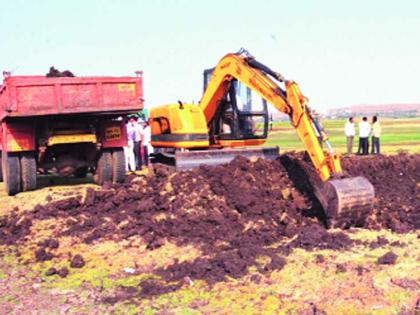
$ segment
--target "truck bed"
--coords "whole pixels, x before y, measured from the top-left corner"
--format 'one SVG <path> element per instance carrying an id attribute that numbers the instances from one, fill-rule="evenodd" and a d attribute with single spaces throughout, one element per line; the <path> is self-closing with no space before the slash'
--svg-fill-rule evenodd
<path id="1" fill-rule="evenodd" d="M 64 77 L 50 78 L 43 76 L 11 76 L 5 78 L 3 83 L 0 87 L 0 121 L 6 117 L 20 117 L 86 113 L 124 113 L 137 111 L 143 108 L 143 100 L 142 77 Z"/>

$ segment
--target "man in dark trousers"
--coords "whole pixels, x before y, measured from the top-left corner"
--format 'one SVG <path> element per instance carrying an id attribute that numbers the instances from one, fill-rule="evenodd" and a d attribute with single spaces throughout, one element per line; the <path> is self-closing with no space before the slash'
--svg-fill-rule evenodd
<path id="1" fill-rule="evenodd" d="M 353 119 L 353 117 L 349 117 L 349 118 L 345 125 L 344 132 L 346 136 L 347 144 L 347 154 L 352 154 L 353 142 L 353 141 L 355 134 L 355 125 Z"/>
<path id="2" fill-rule="evenodd" d="M 134 156 L 135 160 L 136 170 L 141 170 L 141 162 L 142 164 L 140 152 L 141 146 L 141 141 L 142 133 L 143 131 L 141 126 L 138 122 L 138 118 L 135 116 L 130 116 L 128 121 L 127 128 L 128 140 L 133 142 L 133 146 Z"/>
<path id="3" fill-rule="evenodd" d="M 372 119 L 372 145 L 371 154 L 380 154 L 380 143 L 381 127 L 378 120 L 377 116 L 373 116 Z"/>
<path id="4" fill-rule="evenodd" d="M 149 121 L 148 120 L 144 122 L 143 129 L 143 136 L 142 140 L 143 150 L 143 162 L 146 167 L 148 167 L 149 163 L 149 154 L 153 153 L 151 149 L 151 143 L 150 145 L 151 139 L 151 129 Z"/>
<path id="5" fill-rule="evenodd" d="M 367 117 L 363 117 L 361 122 L 359 122 L 359 146 L 361 149 L 361 153 L 362 155 L 366 155 L 368 154 L 369 144 L 368 142 L 369 136 L 371 132 L 371 127 L 367 120 Z"/>

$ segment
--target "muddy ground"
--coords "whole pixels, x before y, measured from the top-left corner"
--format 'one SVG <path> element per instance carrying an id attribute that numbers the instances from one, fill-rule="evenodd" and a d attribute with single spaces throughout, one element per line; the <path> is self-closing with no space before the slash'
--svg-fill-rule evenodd
<path id="1" fill-rule="evenodd" d="M 149 252 L 155 250 L 168 243 L 184 246 L 192 246 L 200 251 L 200 256 L 190 261 L 179 261 L 175 258 L 172 264 L 152 270 L 158 279 L 148 279 L 115 295 L 104 298 L 104 303 L 114 303 L 121 300 L 147 298 L 178 290 L 190 281 L 203 280 L 210 286 L 230 278 L 239 279 L 247 275 L 252 266 L 262 275 L 284 268 L 289 254 L 295 247 L 310 251 L 317 249 L 344 250 L 363 243 L 375 249 L 391 242 L 382 237 L 370 242 L 351 239 L 347 232 L 326 230 L 326 220 L 311 188 L 311 183 L 315 180 L 312 166 L 304 154 L 288 154 L 275 161 L 260 160 L 252 161 L 239 157 L 227 165 L 214 167 L 202 166 L 198 169 L 176 173 L 166 166 L 156 165 L 153 172 L 146 176 L 129 176 L 124 184 L 117 185 L 105 184 L 99 191 L 89 187 L 83 195 L 36 206 L 33 210 L 23 212 L 18 209 L 0 219 L 0 245 L 14 245 L 24 243 L 31 238 L 31 228 L 34 222 L 53 219 L 63 222 L 62 227 L 47 239 L 39 241 L 34 251 L 35 259 L 39 262 L 53 260 L 61 237 L 74 237 L 87 244 L 94 244 L 105 240 L 126 241 L 129 248 L 140 236 Z M 376 230 L 387 229 L 397 233 L 406 233 L 420 229 L 420 155 L 381 156 L 373 158 L 349 157 L 342 160 L 344 171 L 351 176 L 363 175 L 374 185 L 376 197 L 373 210 L 367 219 L 356 227 Z M 82 252 L 75 264 L 83 268 L 84 262 Z M 383 261 L 397 260 L 392 251 Z M 258 260 L 260 256 L 268 257 L 268 261 L 263 264 Z M 58 275 L 60 269 L 44 271 Z"/>

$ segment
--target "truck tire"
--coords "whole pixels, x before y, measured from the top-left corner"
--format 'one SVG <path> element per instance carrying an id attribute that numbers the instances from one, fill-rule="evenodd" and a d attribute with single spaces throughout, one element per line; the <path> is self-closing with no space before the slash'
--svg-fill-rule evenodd
<path id="1" fill-rule="evenodd" d="M 3 180 L 2 163 L 1 162 L 2 159 L 1 158 L 2 153 L 0 150 L 0 182 L 4 181 Z"/>
<path id="2" fill-rule="evenodd" d="M 122 148 L 118 148 L 113 151 L 112 156 L 112 179 L 113 183 L 120 183 L 124 181 L 126 170 L 125 160 L 125 156 L 124 152 Z"/>
<path id="3" fill-rule="evenodd" d="M 13 196 L 21 191 L 21 173 L 19 157 L 18 153 L 12 153 L 2 152 L 2 166 L 3 178 L 5 183 L 6 191 L 9 196 Z"/>
<path id="4" fill-rule="evenodd" d="M 87 175 L 88 171 L 88 167 L 83 167 L 76 169 L 76 171 L 74 172 L 74 176 L 77 178 L 85 178 Z"/>
<path id="5" fill-rule="evenodd" d="M 99 157 L 94 178 L 95 182 L 100 185 L 105 184 L 103 183 L 108 182 L 112 181 L 112 159 L 111 152 L 110 152 L 106 150 L 102 150 Z"/>
<path id="6" fill-rule="evenodd" d="M 37 171 L 35 155 L 33 152 L 23 152 L 20 156 L 21 178 L 21 185 L 22 191 L 28 191 L 35 190 L 37 186 Z"/>

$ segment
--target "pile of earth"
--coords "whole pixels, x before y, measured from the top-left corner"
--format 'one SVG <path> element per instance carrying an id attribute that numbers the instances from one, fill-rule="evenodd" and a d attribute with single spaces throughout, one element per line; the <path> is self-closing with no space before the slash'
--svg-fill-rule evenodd
<path id="1" fill-rule="evenodd" d="M 176 263 L 164 269 L 155 270 L 166 282 L 181 281 L 185 279 L 203 279 L 210 283 L 221 281 L 227 276 L 237 278 L 246 274 L 249 266 L 256 266 L 261 273 L 282 268 L 286 262 L 285 257 L 292 248 L 299 247 L 309 250 L 316 248 L 345 249 L 354 243 L 345 233 L 326 231 L 320 206 L 312 192 L 311 183 L 317 177 L 305 154 L 286 154 L 276 161 L 262 160 L 251 161 L 239 156 L 229 164 L 214 167 L 204 166 L 189 171 L 175 172 L 169 167 L 155 164 L 153 174 L 141 177 L 129 176 L 125 183 L 116 185 L 106 184 L 99 190 L 88 189 L 85 195 L 38 206 L 22 215 L 14 213 L 0 220 L 0 243 L 11 244 L 28 239 L 32 221 L 54 218 L 64 218 L 66 223 L 60 234 L 55 236 L 69 235 L 77 237 L 87 244 L 104 239 L 129 240 L 133 237 L 141 237 L 150 251 L 170 242 L 179 245 L 193 244 L 203 254 L 193 261 Z M 368 228 L 389 228 L 399 232 L 418 229 L 420 208 L 418 202 L 420 174 L 420 155 L 399 155 L 365 158 L 355 157 L 342 159 L 345 171 L 352 175 L 364 175 L 372 182 L 376 191 L 375 207 L 370 217 L 363 225 Z M 146 282 L 143 292 L 157 294 L 176 289 L 177 285 L 165 285 Z M 262 256 L 269 257 L 269 263 L 260 264 L 257 259 Z"/>
<path id="2" fill-rule="evenodd" d="M 49 71 L 46 75 L 46 77 L 74 77 L 74 75 L 71 71 L 67 70 L 63 71 L 60 71 L 53 66 L 51 67 L 50 67 Z"/>
<path id="3" fill-rule="evenodd" d="M 409 231 L 420 229 L 420 154 L 406 154 L 402 153 L 397 155 L 361 156 L 342 157 L 341 164 L 346 177 L 362 176 L 367 178 L 374 187 L 375 197 L 373 209 L 367 220 L 356 226 L 371 229 L 388 229 L 398 233 L 405 233 Z M 281 162 L 286 168 L 290 177 L 297 188 L 315 204 L 315 211 L 323 212 L 313 193 L 312 186 L 320 184 L 320 180 L 308 158 L 302 153 L 298 154 L 286 154 L 280 157 Z M 353 225 L 349 222 L 348 227 Z"/>
<path id="4" fill-rule="evenodd" d="M 415 230 L 420 229 L 420 155 L 398 154 L 400 155 L 359 158 L 343 158 L 342 163 L 343 168 L 350 176 L 365 176 L 373 185 L 375 189 L 375 199 L 374 208 L 364 227 L 372 229 L 386 228 L 399 233 L 405 233 L 411 230 Z"/>

